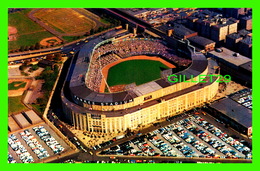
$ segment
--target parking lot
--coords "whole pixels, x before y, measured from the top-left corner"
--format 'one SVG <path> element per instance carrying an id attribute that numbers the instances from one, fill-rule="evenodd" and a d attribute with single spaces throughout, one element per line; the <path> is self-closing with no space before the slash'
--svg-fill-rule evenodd
<path id="1" fill-rule="evenodd" d="M 166 126 L 157 129 L 153 131 L 130 140 L 123 143 L 100 152 L 101 155 L 118 155 L 141 156 L 160 156 L 183 157 L 191 157 L 214 158 L 231 158 L 236 159 L 240 158 L 245 159 L 251 159 L 252 157 L 251 149 L 238 140 L 233 138 L 229 135 L 223 131 L 224 129 L 214 125 L 205 120 L 202 115 L 189 114 L 185 117 Z"/>
<path id="2" fill-rule="evenodd" d="M 8 135 L 8 142 L 9 146 L 8 149 L 8 162 L 11 163 L 26 163 L 39 162 L 52 156 L 61 154 L 63 152 L 67 151 L 70 147 L 59 137 L 57 135 L 48 125 L 44 124 L 41 124 L 36 126 L 13 133 Z"/>
<path id="3" fill-rule="evenodd" d="M 230 94 L 230 98 L 244 106 L 248 108 L 248 109 L 252 109 L 252 90 L 250 89 L 244 89 L 242 90 L 241 90 L 231 95 Z"/>

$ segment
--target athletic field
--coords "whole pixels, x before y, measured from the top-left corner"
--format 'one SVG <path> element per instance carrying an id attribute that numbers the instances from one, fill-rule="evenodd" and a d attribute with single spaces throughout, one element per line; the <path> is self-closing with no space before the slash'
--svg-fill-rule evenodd
<path id="1" fill-rule="evenodd" d="M 36 17 L 52 28 L 61 33 L 71 33 L 86 32 L 90 30 L 91 28 L 95 28 L 96 26 L 96 22 L 78 12 L 77 9 L 67 8 L 44 8 L 46 9 L 41 9 L 37 11 L 34 15 Z"/>
<path id="2" fill-rule="evenodd" d="M 15 81 L 8 84 L 8 90 L 17 90 L 21 88 L 24 88 L 26 86 L 26 82 L 20 81 Z"/>
<path id="3" fill-rule="evenodd" d="M 108 72 L 107 82 L 109 86 L 122 85 L 133 83 L 135 82 L 137 86 L 138 85 L 146 83 L 160 78 L 160 71 L 170 68 L 158 61 L 150 60 L 128 60 L 130 61 L 125 61 L 118 64 L 110 68 Z"/>

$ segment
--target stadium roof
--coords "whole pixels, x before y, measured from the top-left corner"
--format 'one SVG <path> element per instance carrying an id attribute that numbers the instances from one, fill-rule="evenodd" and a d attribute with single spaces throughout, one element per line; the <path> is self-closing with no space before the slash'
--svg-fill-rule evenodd
<path id="1" fill-rule="evenodd" d="M 153 81 L 151 82 L 150 82 L 134 87 L 133 92 L 139 96 L 141 96 L 152 92 L 157 90 L 162 89 L 162 87 L 154 81 Z"/>
<path id="2" fill-rule="evenodd" d="M 240 104 L 229 98 L 226 98 L 219 101 L 220 102 L 215 102 L 209 106 L 219 111 L 229 117 L 235 121 L 248 128 L 252 126 L 252 111 L 249 109 L 245 107 Z"/>

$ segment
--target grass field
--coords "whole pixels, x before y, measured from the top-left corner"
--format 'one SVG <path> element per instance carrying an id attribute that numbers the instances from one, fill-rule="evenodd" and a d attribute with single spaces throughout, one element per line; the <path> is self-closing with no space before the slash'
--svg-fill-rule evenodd
<path id="1" fill-rule="evenodd" d="M 40 26 L 31 20 L 26 14 L 32 10 L 33 9 L 29 9 L 19 12 L 8 14 L 8 26 L 11 26 L 16 28 L 18 32 L 17 33 L 18 36 L 16 41 L 8 41 L 8 49 L 11 50 L 18 49 L 22 46 L 30 46 L 40 42 L 42 39 L 50 37 L 52 37 L 54 36 L 50 33 L 46 31 Z"/>
<path id="2" fill-rule="evenodd" d="M 25 15 L 24 14 L 29 11 L 24 10 L 23 12 L 17 12 L 9 14 L 8 15 L 8 25 L 11 26 L 16 27 L 19 35 L 22 35 L 34 32 L 43 31 L 44 29 L 40 26 L 34 22 Z"/>
<path id="3" fill-rule="evenodd" d="M 84 36 L 63 36 L 62 38 L 67 41 L 70 42 L 75 40 L 84 38 Z"/>
<path id="4" fill-rule="evenodd" d="M 109 86 L 112 86 L 124 84 L 129 84 L 135 82 L 137 86 L 138 85 L 149 82 L 156 79 L 160 78 L 160 72 L 165 69 L 168 69 L 168 67 L 158 61 L 148 60 L 129 60 L 131 61 L 126 61 L 118 64 L 110 68 L 108 72 L 107 82 Z"/>
<path id="5" fill-rule="evenodd" d="M 17 90 L 21 88 L 24 88 L 26 86 L 26 82 L 20 81 L 15 81 L 13 82 L 8 84 L 8 90 Z"/>
<path id="6" fill-rule="evenodd" d="M 34 45 L 38 42 L 39 43 L 42 39 L 50 37 L 52 37 L 54 36 L 50 33 L 46 31 L 42 31 L 38 32 L 24 35 L 19 35 L 18 39 L 15 41 L 9 41 L 8 44 L 8 48 L 9 50 L 14 49 L 18 49 L 22 46 L 29 46 Z"/>
<path id="7" fill-rule="evenodd" d="M 22 111 L 27 109 L 27 107 L 22 104 L 21 100 L 22 96 L 19 96 L 15 97 L 8 97 L 8 115 L 9 115 L 13 113 L 18 113 Z"/>
<path id="8" fill-rule="evenodd" d="M 53 9 L 49 8 L 51 9 L 42 9 L 36 12 L 34 15 L 36 17 L 47 24 L 54 29 L 59 32 L 64 33 L 71 33 L 86 32 L 95 27 L 97 25 L 94 21 L 83 15 L 82 15 L 73 9 L 69 8 L 57 8 Z"/>

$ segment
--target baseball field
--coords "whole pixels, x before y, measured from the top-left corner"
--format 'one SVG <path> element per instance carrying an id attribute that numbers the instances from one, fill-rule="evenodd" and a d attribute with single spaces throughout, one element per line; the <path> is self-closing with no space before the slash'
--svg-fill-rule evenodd
<path id="1" fill-rule="evenodd" d="M 13 37 L 13 41 L 8 41 L 8 48 L 9 50 L 14 49 L 18 49 L 22 46 L 29 46 L 34 45 L 39 42 L 43 39 L 48 37 L 52 37 L 53 35 L 48 32 L 42 28 L 42 27 L 31 20 L 27 15 L 27 13 L 32 10 L 31 9 L 27 9 L 20 12 L 12 13 L 8 15 L 8 24 L 9 28 L 16 31 L 16 33 L 12 33 L 14 38 Z"/>
<path id="2" fill-rule="evenodd" d="M 159 61 L 149 60 L 129 60 L 120 63 L 110 68 L 108 72 L 107 82 L 109 86 L 122 85 L 133 83 L 136 83 L 136 85 L 140 85 L 151 81 L 160 78 L 160 72 L 164 70 L 169 68 L 169 67 Z"/>
<path id="3" fill-rule="evenodd" d="M 8 84 L 8 90 L 17 90 L 21 88 L 24 88 L 26 86 L 26 82 L 20 81 L 15 81 Z"/>

